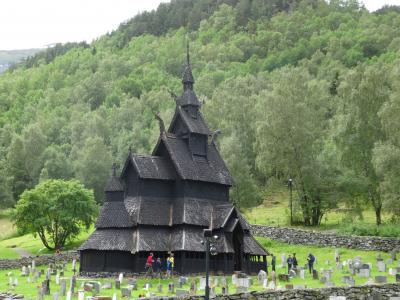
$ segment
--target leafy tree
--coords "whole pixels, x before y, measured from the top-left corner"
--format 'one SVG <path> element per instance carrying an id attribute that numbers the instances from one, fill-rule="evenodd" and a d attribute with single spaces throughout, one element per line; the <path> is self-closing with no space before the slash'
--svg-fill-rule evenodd
<path id="1" fill-rule="evenodd" d="M 48 180 L 37 185 L 34 189 L 25 191 L 21 196 L 15 208 L 14 215 L 15 223 L 18 229 L 22 233 L 31 233 L 39 236 L 44 246 L 50 250 L 61 249 L 69 239 L 76 237 L 81 231 L 84 228 L 88 229 L 95 219 L 98 209 L 93 196 L 93 192 L 84 188 L 82 184 L 75 180 L 70 181 L 56 180 Z"/>
<path id="2" fill-rule="evenodd" d="M 385 136 L 378 113 L 385 102 L 389 101 L 390 90 L 387 71 L 386 67 L 382 64 L 367 67 L 361 66 L 352 71 L 347 74 L 338 90 L 341 102 L 340 103 L 337 118 L 337 126 L 336 139 L 340 152 L 342 165 L 349 169 L 352 174 L 354 179 L 358 179 L 353 185 L 357 190 L 359 195 L 371 203 L 375 211 L 377 225 L 381 225 L 382 199 L 379 190 L 379 178 L 373 165 L 373 150 L 376 143 L 383 141 Z"/>

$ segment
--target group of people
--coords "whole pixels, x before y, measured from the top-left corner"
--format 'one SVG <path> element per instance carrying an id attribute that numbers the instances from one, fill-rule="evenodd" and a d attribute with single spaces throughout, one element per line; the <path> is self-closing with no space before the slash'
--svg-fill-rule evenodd
<path id="1" fill-rule="evenodd" d="M 293 255 L 289 255 L 287 259 L 288 273 L 289 275 L 291 270 L 296 270 L 298 265 L 297 256 L 296 258 L 296 253 L 293 253 Z M 316 260 L 315 256 L 311 253 L 309 253 L 309 255 L 307 257 L 307 262 L 310 274 L 311 274 L 314 268 L 314 264 Z M 276 270 L 276 256 L 273 254 L 271 254 L 272 258 L 271 263 L 272 271 L 275 272 Z"/>
<path id="2" fill-rule="evenodd" d="M 163 269 L 162 262 L 160 256 L 155 259 L 154 258 L 154 254 L 150 253 L 146 260 L 145 269 L 146 273 L 146 277 L 149 277 L 153 278 L 154 277 L 162 279 L 163 277 Z M 167 278 L 171 278 L 173 274 L 174 263 L 174 259 L 173 252 L 172 254 L 171 252 L 166 261 L 166 274 Z"/>

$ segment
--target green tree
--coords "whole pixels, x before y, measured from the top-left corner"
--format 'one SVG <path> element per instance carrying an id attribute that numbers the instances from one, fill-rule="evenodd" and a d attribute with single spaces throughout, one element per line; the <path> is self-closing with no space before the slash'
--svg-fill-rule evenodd
<path id="1" fill-rule="evenodd" d="M 382 64 L 365 67 L 366 66 L 360 66 L 348 73 L 337 91 L 340 98 L 338 113 L 336 119 L 336 139 L 340 154 L 343 167 L 353 174 L 354 182 L 349 188 L 356 188 L 358 196 L 370 202 L 375 211 L 377 225 L 381 225 L 382 200 L 379 188 L 379 184 L 380 180 L 373 165 L 373 151 L 375 144 L 385 140 L 385 136 L 378 113 L 385 102 L 389 101 L 390 90 L 388 78 L 388 69 Z"/>
<path id="2" fill-rule="evenodd" d="M 21 196 L 16 205 L 14 213 L 15 224 L 21 233 L 31 233 L 39 236 L 44 246 L 49 250 L 60 249 L 64 246 L 67 241 L 77 236 L 83 228 L 89 229 L 90 225 L 94 222 L 98 209 L 93 196 L 93 192 L 84 188 L 82 184 L 75 180 L 70 181 L 56 180 L 48 180 L 37 185 L 34 189 L 25 191 Z"/>

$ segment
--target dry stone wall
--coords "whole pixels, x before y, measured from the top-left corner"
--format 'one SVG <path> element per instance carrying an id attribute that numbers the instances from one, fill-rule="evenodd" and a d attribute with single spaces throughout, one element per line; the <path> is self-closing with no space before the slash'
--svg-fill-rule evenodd
<path id="1" fill-rule="evenodd" d="M 298 300 L 310 299 L 315 300 L 335 299 L 334 296 L 344 296 L 346 300 L 350 300 L 354 299 L 361 300 L 377 299 L 382 300 L 398 299 L 395 297 L 400 297 L 400 284 L 385 284 L 383 285 L 372 285 L 348 287 L 338 287 L 315 289 L 299 289 L 289 290 L 271 291 L 255 292 L 222 296 L 216 296 L 215 300 L 281 300 L 285 299 Z M 152 297 L 151 300 L 178 300 L 183 298 L 173 297 Z M 185 297 L 185 299 L 192 300 L 203 300 L 204 296 L 193 296 L 189 297 Z"/>
<path id="2" fill-rule="evenodd" d="M 74 259 L 78 259 L 79 256 L 77 251 L 69 251 L 54 255 L 44 255 L 28 257 L 24 257 L 19 259 L 0 259 L 0 269 L 12 269 L 21 268 L 25 266 L 31 265 L 33 259 L 35 262 L 36 266 L 45 265 L 56 262 L 56 263 L 66 261 L 70 262 Z"/>
<path id="3" fill-rule="evenodd" d="M 400 252 L 400 239 L 385 237 L 359 236 L 349 236 L 305 230 L 283 227 L 279 227 L 260 225 L 250 225 L 251 230 L 253 235 L 263 237 L 269 238 L 290 244 L 313 245 L 335 247 L 341 247 L 365 250 L 371 250 L 389 252 L 396 250 Z"/>

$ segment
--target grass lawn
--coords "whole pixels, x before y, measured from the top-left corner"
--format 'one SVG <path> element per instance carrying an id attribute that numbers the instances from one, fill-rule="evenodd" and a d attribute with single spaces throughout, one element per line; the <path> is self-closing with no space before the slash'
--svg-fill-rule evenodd
<path id="1" fill-rule="evenodd" d="M 248 209 L 243 209 L 242 213 L 243 213 L 249 223 L 254 224 L 281 226 L 289 226 L 289 193 L 287 189 L 280 187 L 272 187 L 267 191 L 265 193 L 263 203 L 256 207 Z M 322 219 L 320 227 L 313 227 L 312 230 L 326 230 L 335 231 L 345 226 L 350 226 L 345 221 L 346 217 L 348 218 L 345 207 L 339 207 L 338 209 L 334 209 L 325 214 Z M 351 223 L 357 225 L 357 224 L 361 226 L 365 224 L 371 226 L 375 225 L 375 212 L 370 206 L 364 208 L 362 215 L 362 219 L 355 217 L 351 217 Z M 383 214 L 382 217 L 383 222 L 388 221 L 391 215 Z M 301 208 L 295 207 L 293 212 L 299 212 Z"/>
<path id="2" fill-rule="evenodd" d="M 342 276 L 350 275 L 349 271 L 336 270 L 335 257 L 335 249 L 339 250 L 341 261 L 349 259 L 353 259 L 357 256 L 362 257 L 362 263 L 373 263 L 371 277 L 373 278 L 378 275 L 383 275 L 388 276 L 388 282 L 395 282 L 395 276 L 389 275 L 388 272 L 384 273 L 378 272 L 376 265 L 376 258 L 379 253 L 385 261 L 390 258 L 390 254 L 376 251 L 366 251 L 343 248 L 337 248 L 310 246 L 294 245 L 287 244 L 260 237 L 255 238 L 271 253 L 275 255 L 277 259 L 277 269 L 276 271 L 278 274 L 287 272 L 287 265 L 280 267 L 281 261 L 281 254 L 285 253 L 287 258 L 289 254 L 297 253 L 296 254 L 299 266 L 304 266 L 307 262 L 306 258 L 310 252 L 316 257 L 317 261 L 314 267 L 318 272 L 322 268 L 327 269 L 332 268 L 334 271 L 332 279 L 336 286 L 343 285 L 341 281 Z M 290 281 L 295 285 L 305 285 L 312 288 L 323 287 L 324 285 L 317 280 L 313 280 L 311 275 L 307 271 L 305 280 L 301 280 L 300 278 L 295 278 Z M 365 278 L 361 278 L 355 275 L 355 281 L 357 285 L 363 284 L 368 280 Z M 397 266 L 397 262 L 395 262 L 387 267 L 387 271 L 390 268 L 394 268 Z M 272 258 L 268 257 L 269 266 Z"/>
<path id="3" fill-rule="evenodd" d="M 287 254 L 295 252 L 300 266 L 306 262 L 306 257 L 310 251 L 316 256 L 317 260 L 315 267 L 318 271 L 322 268 L 334 268 L 334 273 L 332 279 L 336 286 L 344 285 L 341 281 L 341 276 L 350 274 L 340 270 L 335 270 L 334 259 L 335 248 L 294 245 L 290 245 L 273 241 L 263 238 L 257 238 L 269 251 L 277 256 L 277 274 L 286 273 L 286 265 L 280 268 L 280 257 L 283 252 Z M 40 282 L 45 279 L 43 275 L 37 283 L 28 283 L 27 278 L 19 276 L 21 272 L 20 270 L 2 270 L 0 273 L 0 290 L 21 294 L 28 298 L 36 299 Z M 146 279 L 142 278 L 137 278 L 138 290 L 132 292 L 132 298 L 136 298 L 140 295 L 144 295 L 149 292 L 144 290 L 145 283 L 151 282 L 152 286 L 149 291 L 158 296 L 173 296 L 168 291 L 168 283 L 175 280 L 175 290 L 178 286 L 177 277 L 172 280 Z M 388 276 L 388 282 L 395 282 L 395 277 L 387 274 L 377 272 L 375 261 L 376 262 L 377 251 L 362 251 L 340 248 L 341 261 L 361 255 L 363 262 L 369 262 L 373 263 L 372 273 L 371 274 L 372 278 L 377 275 L 384 275 Z M 316 288 L 325 286 L 317 280 L 313 280 L 307 271 L 305 281 L 298 278 L 291 279 L 290 284 L 306 286 L 310 288 Z M 18 286 L 11 288 L 8 284 L 9 280 L 7 274 L 12 271 L 12 277 L 18 276 Z M 115 292 L 119 298 L 122 293 L 118 290 L 113 289 L 107 290 L 105 289 L 101 291 L 101 295 L 107 295 L 112 296 Z M 255 291 L 262 291 L 263 287 L 258 282 L 255 276 L 253 278 L 253 284 L 250 290 Z M 191 281 L 196 280 L 198 288 L 199 286 L 199 277 L 190 277 L 188 283 L 181 288 L 189 291 Z M 59 286 L 55 284 L 55 277 L 52 276 L 51 287 L 51 295 L 55 292 L 59 291 Z M 231 276 L 227 276 L 227 280 L 229 284 L 229 293 L 235 293 L 235 288 L 231 283 Z M 368 279 L 355 276 L 357 285 L 364 284 Z M 91 279 L 78 278 L 77 289 L 82 289 L 81 284 L 85 281 L 90 281 Z M 71 264 L 68 263 L 65 277 L 72 277 Z M 93 279 L 103 283 L 106 281 L 112 282 L 114 288 L 115 278 L 109 278 L 107 279 Z M 157 283 L 163 284 L 163 293 L 157 293 Z M 287 282 L 278 282 L 278 287 L 284 287 Z M 381 253 L 382 257 L 386 260 L 390 254 Z M 128 283 L 126 277 L 121 287 L 126 287 Z M 221 294 L 221 287 L 216 287 L 216 292 Z M 46 266 L 40 267 L 39 265 L 38 269 L 46 269 Z M 84 296 L 88 296 L 92 293 L 86 292 Z M 198 290 L 198 294 L 204 293 L 204 291 Z M 67 289 L 69 286 L 69 279 L 67 282 Z M 50 295 L 45 299 L 52 299 Z M 395 267 L 395 262 L 393 265 L 387 267 Z M 73 299 L 78 299 L 76 294 Z M 327 260 L 331 261 L 327 264 Z M 269 262 L 271 257 L 268 257 Z"/>

